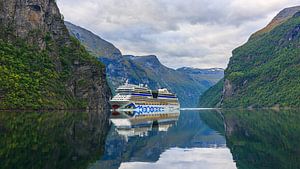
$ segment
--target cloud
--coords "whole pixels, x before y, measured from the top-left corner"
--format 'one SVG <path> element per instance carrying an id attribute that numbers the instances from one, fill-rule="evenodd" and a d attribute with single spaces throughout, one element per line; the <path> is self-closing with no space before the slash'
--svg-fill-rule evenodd
<path id="1" fill-rule="evenodd" d="M 300 4 L 300 0 L 271 0 L 267 1 L 255 0 L 251 1 L 247 0 L 145 0 L 87 0 L 83 1 L 79 0 L 58 0 L 58 4 L 65 18 L 65 19 L 90 30 L 107 40 L 113 43 L 125 54 L 145 55 L 152 54 L 156 54 L 165 65 L 172 67 L 190 66 L 203 68 L 212 67 L 226 67 L 232 50 L 246 41 L 251 34 L 263 27 L 283 8 Z"/>

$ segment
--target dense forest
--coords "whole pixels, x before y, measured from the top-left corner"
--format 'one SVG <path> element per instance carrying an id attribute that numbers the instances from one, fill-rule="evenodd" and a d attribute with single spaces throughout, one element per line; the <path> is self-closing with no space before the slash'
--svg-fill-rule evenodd
<path id="1" fill-rule="evenodd" d="M 30 108 L 34 109 L 45 108 L 83 108 L 87 105 L 86 101 L 74 98 L 70 95 L 68 95 L 63 82 L 71 76 L 71 69 L 72 60 L 79 59 L 85 60 L 97 64 L 101 67 L 102 65 L 95 59 L 89 55 L 79 43 L 76 39 L 73 40 L 73 45 L 69 47 L 63 47 L 59 50 L 62 66 L 62 71 L 57 71 L 49 53 L 50 48 L 42 51 L 36 46 L 26 44 L 26 42 L 20 39 L 17 39 L 14 44 L 4 40 L 0 40 L 0 52 L 1 56 L 0 61 L 0 87 L 1 98 L 0 107 L 6 109 L 21 109 Z M 52 40 L 46 37 L 47 41 L 47 45 L 51 46 Z M 85 81 L 81 80 L 77 85 L 84 85 Z"/>

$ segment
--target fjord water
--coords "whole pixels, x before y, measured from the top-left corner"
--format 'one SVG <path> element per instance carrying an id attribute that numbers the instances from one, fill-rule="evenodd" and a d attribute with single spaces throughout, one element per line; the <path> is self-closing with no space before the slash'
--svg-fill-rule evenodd
<path id="1" fill-rule="evenodd" d="M 162 126 L 154 127 L 146 133 L 142 134 L 135 130 L 137 135 L 127 132 L 122 135 L 116 127 L 112 128 L 107 138 L 105 148 L 105 154 L 100 160 L 90 166 L 91 169 L 102 168 L 182 168 L 226 168 L 230 169 L 236 167 L 229 150 L 226 146 L 226 142 L 225 138 L 222 134 L 208 126 L 201 118 L 201 113 L 194 111 L 185 111 L 180 114 L 178 121 L 161 130 Z"/>
<path id="2" fill-rule="evenodd" d="M 98 111 L 88 112 L 12 112 L 0 112 L 0 169 L 63 169 L 72 168 L 79 169 L 86 168 L 90 162 L 102 155 L 106 132 L 104 132 L 110 128 L 98 117 L 102 115 Z"/>
<path id="3" fill-rule="evenodd" d="M 300 168 L 300 127 L 299 122 L 300 118 L 299 111 L 295 110 L 272 111 L 268 110 L 249 111 L 243 110 L 231 110 L 211 111 L 182 111 L 176 122 L 159 126 L 142 126 L 130 134 L 118 131 L 116 126 L 112 126 L 106 138 L 104 137 L 106 128 L 97 118 L 97 113 L 77 112 L 30 112 L 26 113 L 14 112 L 0 112 L 0 168 L 23 168 L 27 169 L 54 168 L 90 168 L 94 169 L 119 168 L 208 168 L 216 169 L 220 168 L 257 169 L 255 168 L 290 169 Z"/>

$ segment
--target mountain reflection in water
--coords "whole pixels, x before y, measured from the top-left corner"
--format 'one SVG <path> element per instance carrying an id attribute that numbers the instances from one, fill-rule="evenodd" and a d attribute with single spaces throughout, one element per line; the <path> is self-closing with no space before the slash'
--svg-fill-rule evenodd
<path id="1" fill-rule="evenodd" d="M 225 110 L 221 112 L 225 115 L 224 116 L 226 129 L 227 145 L 230 149 L 239 169 L 300 169 L 300 164 L 300 111 L 298 110 L 279 110 L 281 111 L 265 110 L 252 111 L 248 110 Z"/>
<path id="2" fill-rule="evenodd" d="M 65 111 L 49 112 L 6 112 L 0 111 L 0 168 L 3 169 L 79 169 L 86 168 L 93 161 L 101 156 L 103 152 L 103 145 L 105 141 L 106 132 L 109 128 L 109 124 L 102 121 L 104 114 L 100 111 L 78 112 Z"/>
<path id="3" fill-rule="evenodd" d="M 104 157 L 90 166 L 91 169 L 110 168 L 166 168 L 210 168 L 214 169 L 221 168 L 233 169 L 236 168 L 230 152 L 226 145 L 225 137 L 221 133 L 217 132 L 209 127 L 201 120 L 200 113 L 195 111 L 183 112 L 180 113 L 179 110 L 174 110 L 167 115 L 159 116 L 145 116 L 131 117 L 127 116 L 131 112 L 113 112 L 111 119 L 113 125 L 106 141 Z"/>
<path id="4" fill-rule="evenodd" d="M 41 169 L 45 168 L 70 169 L 78 168 L 105 169 L 167 168 L 190 169 L 196 168 L 215 169 L 296 169 L 300 168 L 300 110 L 282 110 L 278 111 L 268 110 L 231 110 L 182 111 L 174 113 L 170 116 L 141 116 L 137 118 L 129 118 L 126 114 L 116 113 L 111 117 L 113 123 L 105 140 L 106 132 L 109 126 L 103 119 L 103 112 L 94 111 L 86 112 L 0 112 L 0 169 Z"/>

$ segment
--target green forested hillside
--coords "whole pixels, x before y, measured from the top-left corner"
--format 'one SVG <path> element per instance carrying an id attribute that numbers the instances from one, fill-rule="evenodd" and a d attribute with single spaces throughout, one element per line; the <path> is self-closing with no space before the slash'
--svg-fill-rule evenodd
<path id="1" fill-rule="evenodd" d="M 296 107 L 300 107 L 300 50 L 299 46 L 300 42 L 300 18 L 296 13 L 296 15 L 284 23 L 278 26 L 271 31 L 248 41 L 245 45 L 233 51 L 233 56 L 225 73 L 225 79 L 229 81 L 225 85 L 225 93 L 228 88 L 227 84 L 232 86 L 232 94 L 227 92 L 223 103 L 225 107 L 246 107 L 250 106 L 259 107 L 269 107 L 277 105 L 281 106 Z"/>
<path id="2" fill-rule="evenodd" d="M 225 71 L 224 87 L 221 91 L 221 84 L 211 89 L 205 95 L 208 97 L 201 97 L 200 104 L 202 106 L 214 106 L 222 100 L 221 107 L 272 107 L 276 106 L 283 107 L 300 107 L 300 47 L 300 13 L 296 9 L 300 10 L 300 6 L 296 8 L 287 8 L 280 12 L 267 27 L 269 28 L 252 35 L 248 42 L 242 46 L 234 50 L 227 69 Z M 278 20 L 279 17 L 281 23 L 272 23 Z M 223 90 L 223 96 L 219 96 Z"/>
<path id="3" fill-rule="evenodd" d="M 53 62 L 50 58 L 50 51 L 46 50 L 41 51 L 35 46 L 26 45 L 25 41 L 19 39 L 12 43 L 0 39 L 0 109 L 24 109 L 29 108 L 33 109 L 46 108 L 84 108 L 87 104 L 85 100 L 77 99 L 67 92 L 65 86 L 64 82 L 73 75 L 71 73 L 71 68 L 72 60 L 80 60 L 89 62 L 101 66 L 98 61 L 94 59 L 82 48 L 77 40 L 73 40 L 74 44 L 68 47 L 62 47 L 59 51 L 61 57 L 62 67 L 62 71 L 57 71 Z M 84 81 L 78 85 L 84 85 Z"/>
<path id="4" fill-rule="evenodd" d="M 47 96 L 54 95 L 53 91 L 49 90 L 53 86 L 51 82 L 57 83 L 59 77 L 57 72 L 55 72 L 54 66 L 51 62 L 46 52 L 38 52 L 33 48 L 28 47 L 25 43 L 13 44 L 0 40 L 0 55 L 1 53 L 0 62 L 0 91 L 1 95 L 0 102 L 0 107 L 5 108 L 18 108 L 27 107 L 38 108 L 40 104 L 46 103 L 51 104 L 52 101 L 43 96 Z"/>

